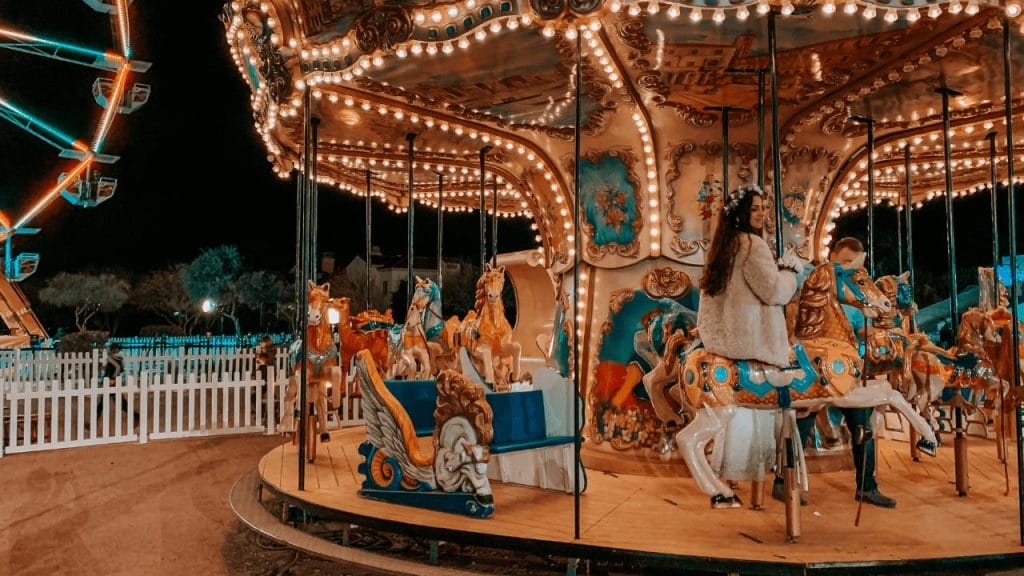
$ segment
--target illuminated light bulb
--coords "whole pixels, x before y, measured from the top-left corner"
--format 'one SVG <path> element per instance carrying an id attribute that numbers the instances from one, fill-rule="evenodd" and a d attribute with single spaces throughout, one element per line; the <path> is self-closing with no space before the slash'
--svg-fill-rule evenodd
<path id="1" fill-rule="evenodd" d="M 693 7 L 691 10 L 689 17 L 691 21 L 695 22 L 699 22 L 702 18 L 702 12 L 700 8 Z"/>
<path id="2" fill-rule="evenodd" d="M 575 40 L 578 35 L 576 28 L 570 25 L 565 31 L 564 35 L 567 40 Z"/>
<path id="3" fill-rule="evenodd" d="M 482 41 L 486 39 L 486 32 L 485 30 L 481 28 L 482 29 L 477 29 L 474 34 L 474 38 L 479 41 Z"/>
<path id="4" fill-rule="evenodd" d="M 874 7 L 869 5 L 864 8 L 862 13 L 863 17 L 868 20 L 873 19 L 876 15 L 876 11 Z"/>
<path id="5" fill-rule="evenodd" d="M 445 54 L 451 54 L 454 50 L 454 48 L 450 42 L 445 42 L 442 46 L 442 52 Z"/>
<path id="6" fill-rule="evenodd" d="M 428 44 L 426 47 L 426 51 L 428 55 L 435 55 L 438 51 L 438 47 L 434 44 Z"/>
<path id="7" fill-rule="evenodd" d="M 907 12 L 906 16 L 906 20 L 911 23 L 919 21 L 921 16 L 920 11 L 916 8 L 912 8 Z"/>
<path id="8" fill-rule="evenodd" d="M 948 12 L 952 14 L 959 14 L 963 9 L 963 8 L 959 0 L 951 0 L 948 8 Z"/>
<path id="9" fill-rule="evenodd" d="M 433 23 L 439 23 L 442 19 L 442 15 L 440 11 L 435 11 L 431 13 L 430 18 Z"/>
<path id="10" fill-rule="evenodd" d="M 656 15 L 660 10 L 660 3 L 658 2 L 652 1 L 648 3 L 648 10 L 647 8 L 648 13 L 652 15 Z"/>
<path id="11" fill-rule="evenodd" d="M 416 43 L 411 46 L 410 50 L 412 54 L 417 55 L 421 54 L 423 52 L 423 48 L 422 44 L 418 43 Z"/>
<path id="12" fill-rule="evenodd" d="M 936 4 L 932 4 L 929 8 L 927 12 L 928 16 L 933 19 L 937 18 L 941 15 L 942 11 L 940 7 Z"/>
<path id="13" fill-rule="evenodd" d="M 492 33 L 499 33 L 502 29 L 502 25 L 500 21 L 495 20 L 490 24 L 489 28 Z"/>
<path id="14" fill-rule="evenodd" d="M 857 7 L 856 3 L 851 0 L 845 3 L 843 9 L 844 13 L 848 15 L 854 15 L 857 11 Z"/>
<path id="15" fill-rule="evenodd" d="M 740 6 L 736 11 L 736 16 L 738 20 L 742 21 L 746 20 L 749 16 L 749 9 L 745 6 Z"/>
<path id="16" fill-rule="evenodd" d="M 519 20 L 516 18 L 511 18 L 506 21 L 506 27 L 510 30 L 514 30 L 518 29 L 519 25 Z"/>
<path id="17" fill-rule="evenodd" d="M 621 3 L 617 0 L 613 0 L 609 6 L 609 9 L 614 13 L 618 13 L 621 9 Z"/>
<path id="18" fill-rule="evenodd" d="M 628 13 L 631 16 L 637 16 L 640 14 L 641 10 L 638 4 L 635 3 L 629 6 Z"/>
<path id="19" fill-rule="evenodd" d="M 970 0 L 965 10 L 965 13 L 972 16 L 977 14 L 979 10 L 979 6 L 975 0 Z"/>
<path id="20" fill-rule="evenodd" d="M 456 7 L 452 6 L 449 6 L 447 10 L 447 14 L 449 18 L 454 18 L 458 15 L 458 11 Z"/>
<path id="21" fill-rule="evenodd" d="M 1021 4 L 1015 2 L 1011 2 L 1006 4 L 1005 11 L 1006 15 L 1011 18 L 1014 18 L 1018 16 L 1022 13 L 1022 8 Z"/>
<path id="22" fill-rule="evenodd" d="M 680 11 L 677 5 L 672 4 L 667 11 L 668 16 L 674 19 L 680 15 Z"/>
<path id="23" fill-rule="evenodd" d="M 463 37 L 459 39 L 457 44 L 460 49 L 464 49 L 468 48 L 470 44 L 469 40 L 465 37 Z"/>
<path id="24" fill-rule="evenodd" d="M 590 30 L 595 32 L 600 30 L 602 25 L 601 24 L 600 20 L 596 19 L 594 19 L 589 22 L 589 28 Z"/>
<path id="25" fill-rule="evenodd" d="M 725 19 L 725 14 L 723 9 L 719 8 L 714 10 L 713 14 L 712 19 L 716 24 L 721 24 Z"/>
<path id="26" fill-rule="evenodd" d="M 794 11 L 794 7 L 792 3 L 787 0 L 783 2 L 782 6 L 780 11 L 782 15 L 787 16 L 791 15 Z"/>
<path id="27" fill-rule="evenodd" d="M 419 12 L 415 15 L 414 19 L 417 24 L 422 24 L 425 22 L 426 18 L 425 14 L 423 12 Z"/>
<path id="28" fill-rule="evenodd" d="M 553 37 L 555 33 L 554 27 L 550 25 L 546 25 L 543 30 L 542 33 L 544 37 L 549 38 Z"/>
<path id="29" fill-rule="evenodd" d="M 895 9 L 890 8 L 886 12 L 885 17 L 884 15 L 884 20 L 889 23 L 895 23 L 898 19 L 898 15 Z"/>
<path id="30" fill-rule="evenodd" d="M 759 0 L 757 7 L 758 14 L 763 15 L 767 14 L 771 9 L 769 5 L 766 0 Z"/>
<path id="31" fill-rule="evenodd" d="M 379 55 L 375 55 L 372 59 L 372 63 L 374 66 L 378 66 L 378 67 L 383 65 L 383 60 L 382 56 L 378 54 Z"/>
<path id="32" fill-rule="evenodd" d="M 822 6 L 822 12 L 827 15 L 831 15 L 835 13 L 836 9 L 835 3 L 830 0 L 827 0 Z"/>

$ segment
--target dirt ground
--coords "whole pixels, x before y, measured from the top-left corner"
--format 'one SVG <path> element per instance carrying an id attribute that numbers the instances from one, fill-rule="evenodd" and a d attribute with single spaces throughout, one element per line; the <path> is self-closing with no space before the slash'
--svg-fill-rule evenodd
<path id="1" fill-rule="evenodd" d="M 255 538 L 236 518 L 228 503 L 228 493 L 236 480 L 254 467 L 262 455 L 282 440 L 278 437 L 252 436 L 153 441 L 146 445 L 129 444 L 10 455 L 0 459 L 0 566 L 0 575 L 141 575 L 268 576 L 280 574 L 376 576 L 380 573 L 308 558 Z"/>
<path id="2" fill-rule="evenodd" d="M 228 493 L 237 479 L 255 467 L 261 455 L 282 441 L 279 437 L 251 436 L 155 441 L 147 445 L 129 444 L 10 455 L 0 459 L 0 576 L 125 575 L 139 576 L 193 574 L 207 576 L 382 576 L 381 572 L 311 558 L 257 537 L 236 519 L 228 503 Z M 546 575 L 565 574 L 564 559 L 446 544 L 440 551 L 441 564 L 479 571 L 483 574 Z M 352 545 L 371 551 L 419 561 L 425 557 L 427 543 L 403 536 L 355 530 Z M 606 576 L 655 572 L 594 564 L 581 566 L 579 573 Z M 306 528 L 330 540 L 340 539 L 340 526 L 318 520 Z M 1024 569 L 988 573 L 992 576 L 1024 576 Z"/>

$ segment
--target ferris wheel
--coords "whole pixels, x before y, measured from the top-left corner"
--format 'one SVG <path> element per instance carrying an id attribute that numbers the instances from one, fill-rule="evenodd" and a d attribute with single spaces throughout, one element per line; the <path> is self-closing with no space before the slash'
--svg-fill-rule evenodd
<path id="1" fill-rule="evenodd" d="M 117 179 L 100 175 L 99 165 L 111 165 L 120 158 L 106 149 L 105 143 L 119 117 L 135 112 L 148 101 L 151 86 L 132 82 L 132 75 L 147 71 L 151 64 L 133 59 L 130 0 L 82 0 L 94 13 L 100 26 L 109 19 L 111 34 L 96 33 L 98 22 L 91 22 L 92 14 L 84 8 L 85 18 L 79 18 L 65 2 L 56 2 L 53 7 L 29 6 L 45 13 L 41 25 L 60 29 L 52 33 L 29 32 L 17 12 L 12 11 L 0 18 L 0 48 L 78 68 L 79 72 L 70 74 L 63 69 L 32 79 L 49 86 L 58 85 L 58 103 L 54 106 L 53 89 L 43 96 L 0 83 L 0 119 L 15 126 L 35 140 L 56 149 L 57 154 L 45 167 L 47 181 L 26 191 L 19 200 L 23 207 L 0 220 L 0 238 L 5 242 L 4 273 L 6 281 L 18 282 L 32 274 L 38 265 L 39 255 L 34 253 L 12 254 L 11 240 L 16 235 L 37 233 L 40 229 L 28 227 L 33 219 L 60 197 L 79 207 L 94 207 L 112 197 L 117 185 Z M 73 27 L 82 27 L 86 32 L 71 35 L 60 22 L 74 21 Z M 88 80 L 90 70 L 98 73 L 91 85 L 75 83 L 79 77 Z M 73 103 L 64 105 L 70 97 Z"/>

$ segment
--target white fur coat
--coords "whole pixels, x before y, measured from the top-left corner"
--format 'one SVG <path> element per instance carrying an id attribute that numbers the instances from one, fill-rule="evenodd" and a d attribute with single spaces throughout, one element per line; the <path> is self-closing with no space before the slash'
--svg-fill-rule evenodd
<path id="1" fill-rule="evenodd" d="M 731 276 L 724 291 L 713 297 L 701 292 L 697 322 L 698 330 L 705 347 L 709 352 L 733 359 L 757 360 L 780 366 L 788 366 L 790 351 L 783 307 L 793 296 L 797 287 L 795 274 L 788 271 L 780 271 L 766 241 L 761 237 L 751 234 L 744 234 L 740 238 Z"/>

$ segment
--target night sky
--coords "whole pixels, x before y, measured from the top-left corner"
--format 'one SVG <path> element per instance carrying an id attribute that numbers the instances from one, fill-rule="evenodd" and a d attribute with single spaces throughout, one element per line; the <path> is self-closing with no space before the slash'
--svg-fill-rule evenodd
<path id="1" fill-rule="evenodd" d="M 249 92 L 231 60 L 219 19 L 223 0 L 176 2 L 143 0 L 133 3 L 135 58 L 153 63 L 151 69 L 131 80 L 153 86 L 149 102 L 137 112 L 119 119 L 103 151 L 122 157 L 115 165 L 99 167 L 103 174 L 119 179 L 115 197 L 92 209 L 76 207 L 59 198 L 30 224 L 43 230 L 38 236 L 16 238 L 14 252 L 38 252 L 41 256 L 38 272 L 25 283 L 38 283 L 60 271 L 111 269 L 143 271 L 193 259 L 202 249 L 223 244 L 237 244 L 248 266 L 285 272 L 294 264 L 295 182 L 276 179 L 257 138 L 249 108 Z M 78 136 L 90 139 L 100 109 L 91 98 L 91 84 L 101 71 L 4 50 L 0 65 L 0 96 Z M 17 220 L 72 162 L 58 158 L 56 149 L 0 120 L 0 208 Z M 112 42 L 108 17 L 94 12 L 78 0 L 0 0 L 1 24 L 28 33 L 102 49 Z M 334 252 L 341 265 L 365 249 L 363 201 L 334 189 L 322 188 L 320 204 L 320 250 Z M 476 215 L 445 215 L 445 255 L 473 258 L 478 252 Z M 375 203 L 373 240 L 388 254 L 404 254 L 406 221 Z M 500 252 L 535 247 L 527 220 L 515 220 L 500 225 Z M 416 218 L 417 256 L 433 256 L 436 251 L 436 211 L 422 208 Z"/>

